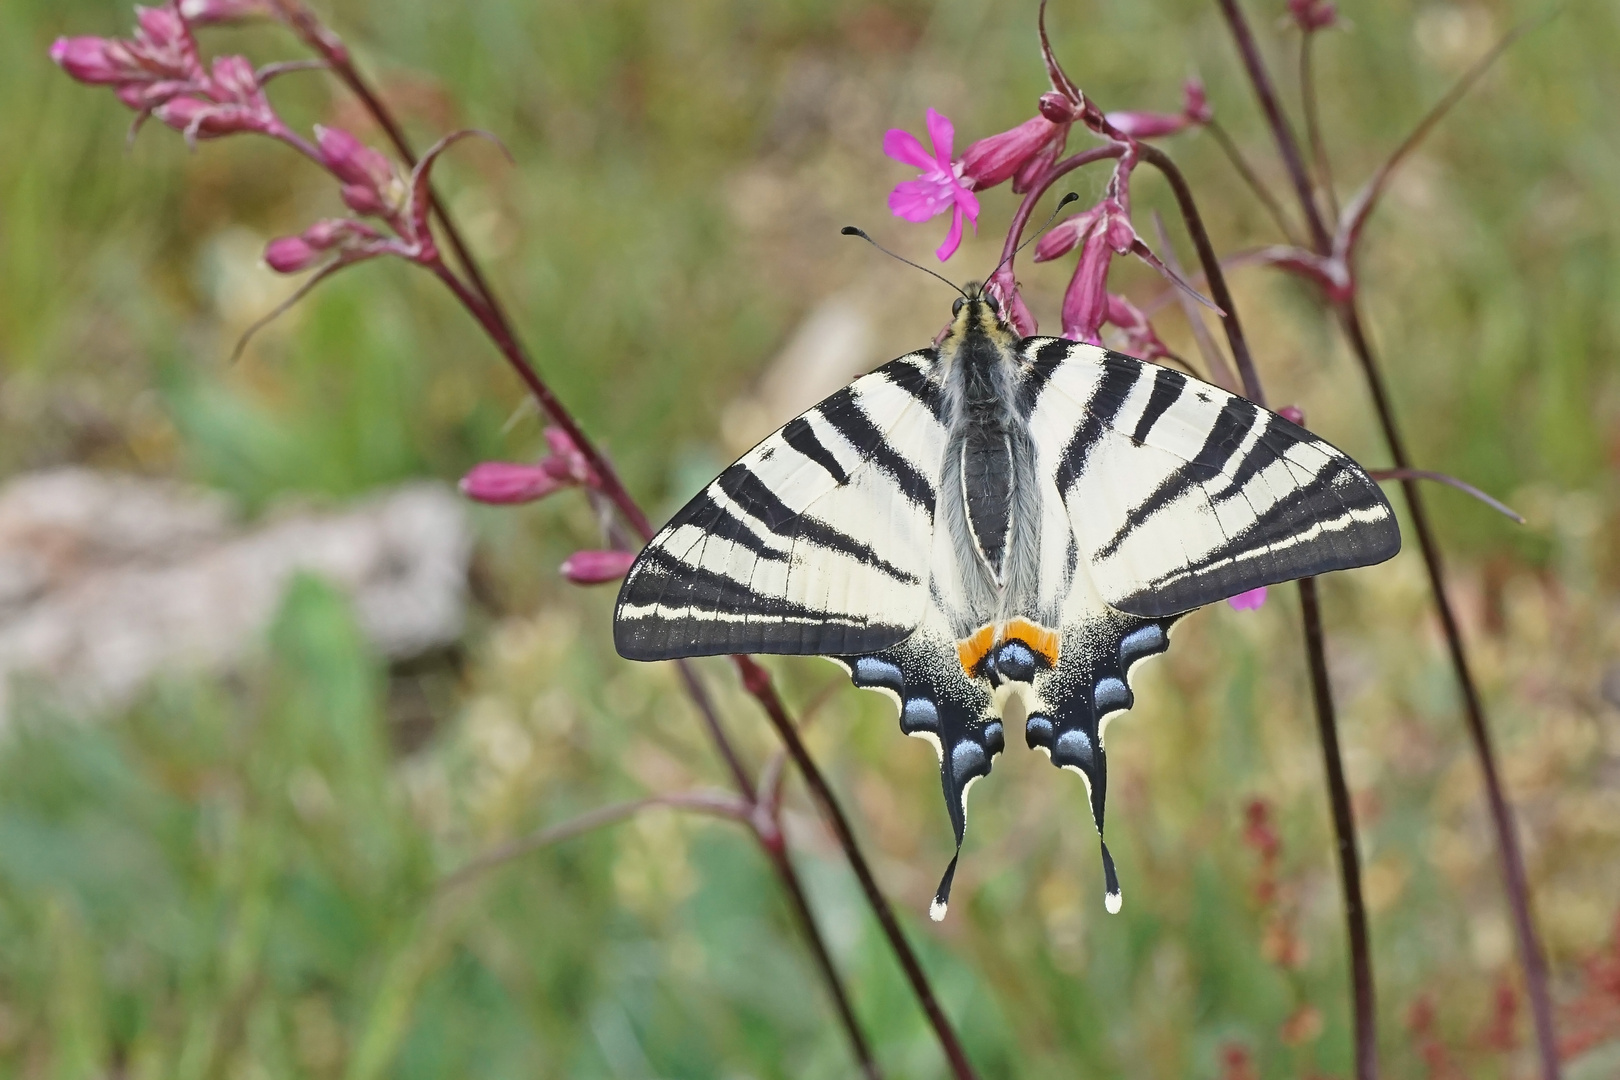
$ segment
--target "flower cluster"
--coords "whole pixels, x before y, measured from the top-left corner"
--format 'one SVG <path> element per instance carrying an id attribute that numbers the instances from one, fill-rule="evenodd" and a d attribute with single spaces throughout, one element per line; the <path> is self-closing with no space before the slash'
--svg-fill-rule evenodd
<path id="1" fill-rule="evenodd" d="M 1172 134 L 1209 123 L 1213 116 L 1201 82 L 1190 80 L 1184 85 L 1182 110 L 1175 114 L 1131 111 L 1104 113 L 1094 105 L 1057 63 L 1042 25 L 1041 42 L 1051 88 L 1037 99 L 1035 115 L 1012 128 L 974 142 L 953 159 L 954 125 L 935 109 L 928 110 L 926 123 L 932 149 L 907 132 L 893 128 L 885 134 L 884 150 L 891 158 L 921 170 L 918 178 L 897 185 L 888 202 L 895 215 L 919 224 L 947 211 L 953 216 L 950 230 L 935 255 L 944 262 L 959 248 L 965 220 L 976 227 L 980 208 L 976 193 L 1006 183 L 1029 204 L 1073 165 L 1063 155 L 1071 130 L 1077 124 L 1115 147 L 1116 168 L 1098 204 L 1057 224 L 1038 242 L 1035 261 L 1050 261 L 1078 250 L 1079 256 L 1062 306 L 1062 336 L 1099 345 L 1102 326 L 1111 325 L 1123 334 L 1127 348 L 1152 361 L 1171 355 L 1140 309 L 1107 289 L 1108 270 L 1115 256 L 1133 255 L 1184 287 L 1139 237 L 1131 222 L 1129 180 L 1138 159 L 1138 141 Z M 1038 325 L 1020 295 L 1012 263 L 1026 215 L 1020 214 L 1006 243 L 1004 259 L 985 285 L 1019 333 L 1034 334 Z"/>
<path id="2" fill-rule="evenodd" d="M 533 464 L 492 461 L 478 464 L 463 477 L 458 486 L 467 497 L 486 504 L 507 505 L 532 502 L 573 487 L 600 490 L 601 482 L 586 456 L 567 432 L 551 426 L 544 432 L 549 451 L 548 456 Z M 559 571 L 569 581 L 582 585 L 607 583 L 622 578 L 634 560 L 635 553 L 617 549 L 577 551 L 562 564 Z"/>
<path id="3" fill-rule="evenodd" d="M 193 140 L 248 131 L 283 138 L 290 134 L 268 104 L 259 74 L 244 57 L 235 55 L 216 58 L 210 67 L 204 65 L 186 19 L 175 5 L 136 8 L 137 25 L 133 39 L 87 37 L 60 38 L 50 48 L 50 58 L 81 83 L 111 86 L 121 102 L 137 112 L 137 124 L 149 114 Z"/>

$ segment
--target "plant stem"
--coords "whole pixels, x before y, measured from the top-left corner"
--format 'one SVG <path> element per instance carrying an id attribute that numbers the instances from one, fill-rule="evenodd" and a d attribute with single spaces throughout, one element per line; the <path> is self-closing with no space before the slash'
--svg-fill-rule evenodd
<path id="1" fill-rule="evenodd" d="M 1335 191 L 1330 159 L 1322 136 L 1315 84 L 1312 46 L 1317 34 L 1308 30 L 1302 32 L 1300 48 L 1299 73 L 1301 103 L 1306 129 L 1307 139 L 1311 148 L 1317 173 L 1317 184 L 1327 204 L 1329 217 L 1336 220 L 1340 215 Z"/>
<path id="2" fill-rule="evenodd" d="M 1264 392 L 1218 257 L 1203 222 L 1191 190 L 1184 176 L 1169 156 L 1155 146 L 1143 142 L 1139 148 L 1140 159 L 1156 167 L 1169 183 L 1202 266 L 1212 298 L 1222 312 L 1221 320 L 1246 396 L 1257 405 L 1265 405 Z"/>
<path id="3" fill-rule="evenodd" d="M 1354 818 L 1341 756 L 1334 703 L 1325 660 L 1325 646 L 1315 578 L 1304 578 L 1298 582 L 1307 655 L 1339 859 L 1349 944 L 1353 1005 L 1355 1070 L 1356 1080 L 1376 1080 L 1378 1073 L 1375 991 L 1371 968 L 1370 941 L 1363 897 Z"/>
<path id="4" fill-rule="evenodd" d="M 1543 1080 L 1557 1080 L 1561 1073 L 1544 955 L 1530 908 L 1529 887 L 1512 812 L 1501 784 L 1484 710 L 1445 584 L 1442 561 L 1416 481 L 1404 478 L 1402 483 L 1446 641 L 1450 661 L 1463 698 L 1466 726 L 1481 769 L 1536 1033 L 1538 1057 Z M 1297 143 L 1279 109 L 1265 65 L 1237 0 L 1216 0 L 1230 28 L 1253 87 L 1272 128 L 1273 137 L 1290 174 L 1318 254 L 1329 255 L 1333 249 L 1326 225 L 1313 201 Z M 1398 468 L 1412 468 L 1380 368 L 1364 328 L 1354 296 L 1332 306 L 1365 377 L 1386 440 Z"/>
<path id="5" fill-rule="evenodd" d="M 1336 712 L 1327 673 L 1324 641 L 1314 580 L 1307 578 L 1299 582 L 1305 625 L 1306 648 L 1313 689 L 1313 702 L 1327 767 L 1326 776 L 1344 884 L 1346 918 L 1348 926 L 1357 1080 L 1375 1080 L 1377 1075 L 1375 994 L 1357 851 L 1357 836 L 1347 786 L 1339 757 Z M 1261 406 L 1266 402 L 1224 275 L 1185 178 L 1167 155 L 1153 147 L 1145 147 L 1141 158 L 1159 169 L 1170 183 L 1199 256 L 1212 295 L 1225 313 L 1221 320 L 1244 384 L 1245 395 Z"/>
<path id="6" fill-rule="evenodd" d="M 644 541 L 654 535 L 651 523 L 608 462 L 541 378 L 517 338 L 510 321 L 455 224 L 431 186 L 428 194 L 436 217 L 471 284 L 471 288 L 441 263 L 435 271 L 484 329 L 549 418 L 570 436 L 599 478 L 599 486 Z M 767 842 L 756 821 L 755 829 L 790 898 L 864 1075 L 874 1079 L 881 1075 L 794 869 L 779 838 L 775 848 Z M 302 3 L 291 0 L 279 3 L 290 24 L 305 42 L 324 57 L 337 77 L 356 95 L 405 161 L 414 167 L 417 158 L 397 120 L 353 64 L 347 52 Z M 707 696 L 686 663 L 680 663 L 681 674 L 730 773 L 752 806 L 756 793 Z M 924 1005 L 941 1037 L 947 1056 L 961 1053 L 953 1032 L 938 1010 L 929 992 Z M 909 972 L 918 965 L 907 946 L 899 958 Z M 853 865 L 866 866 L 860 851 L 852 846 L 847 852 Z M 765 685 L 777 711 L 782 709 L 767 675 Z M 805 755 L 799 766 L 814 771 L 814 763 Z"/>
<path id="7" fill-rule="evenodd" d="M 861 851 L 848 820 L 819 769 L 815 765 L 780 701 L 768 673 L 750 657 L 733 656 L 744 684 L 762 705 L 832 826 L 867 899 L 941 1043 L 956 1080 L 974 1080 L 976 1075 L 955 1033 L 933 993 L 931 985 Z"/>
<path id="8" fill-rule="evenodd" d="M 1296 246 L 1300 246 L 1293 230 L 1277 200 L 1249 164 L 1234 141 L 1217 120 L 1211 119 L 1206 127 L 1238 173 L 1265 208 L 1285 238 Z"/>
<path id="9" fill-rule="evenodd" d="M 1465 723 L 1482 775 L 1488 808 L 1498 843 L 1500 862 L 1537 1038 L 1538 1059 L 1543 1080 L 1557 1080 L 1561 1074 L 1546 961 L 1530 906 L 1530 891 L 1513 812 L 1499 775 L 1493 741 L 1454 609 L 1445 587 L 1443 561 L 1416 478 L 1407 475 L 1400 480 L 1421 551 L 1454 673 L 1463 697 Z M 1412 465 L 1393 412 L 1380 367 L 1365 332 L 1355 301 L 1338 306 L 1339 318 L 1365 376 L 1396 468 L 1410 471 Z"/>

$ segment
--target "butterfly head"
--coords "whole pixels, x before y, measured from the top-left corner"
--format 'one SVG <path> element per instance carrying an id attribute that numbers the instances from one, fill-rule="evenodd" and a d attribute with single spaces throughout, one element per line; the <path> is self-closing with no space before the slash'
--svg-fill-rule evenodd
<path id="1" fill-rule="evenodd" d="M 978 282 L 968 282 L 962 290 L 963 295 L 953 302 L 953 321 L 949 332 L 954 335 L 967 335 L 975 332 L 993 335 L 1009 333 L 998 302 Z"/>

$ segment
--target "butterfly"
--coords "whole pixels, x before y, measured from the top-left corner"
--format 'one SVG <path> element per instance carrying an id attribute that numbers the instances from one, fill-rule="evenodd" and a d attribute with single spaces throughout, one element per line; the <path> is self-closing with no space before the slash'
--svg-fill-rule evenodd
<path id="1" fill-rule="evenodd" d="M 1025 743 L 1084 780 L 1101 846 L 1107 910 L 1118 912 L 1122 899 L 1114 862 L 1102 837 L 1107 779 L 1104 727 L 1135 702 L 1129 676 L 1136 661 L 1165 651 L 1172 626 L 1187 611 L 1261 586 L 1381 562 L 1401 548 L 1397 520 L 1378 486 L 1350 457 L 1280 415 L 1174 369 L 1059 337 L 1018 337 L 990 296 L 971 283 L 954 303 L 952 322 L 935 345 L 898 358 L 849 384 L 760 442 L 682 508 L 640 553 L 621 586 L 614 618 L 614 643 L 623 657 L 646 661 L 726 653 L 818 654 L 841 664 L 856 685 L 893 699 L 902 731 L 934 745 L 956 847 L 929 910 L 943 919 L 965 832 L 967 794 L 1005 747 L 1007 726 L 1022 725 Z"/>

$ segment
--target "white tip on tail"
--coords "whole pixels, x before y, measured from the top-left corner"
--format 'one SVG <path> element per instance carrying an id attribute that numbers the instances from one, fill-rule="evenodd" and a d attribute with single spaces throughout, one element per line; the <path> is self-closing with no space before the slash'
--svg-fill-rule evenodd
<path id="1" fill-rule="evenodd" d="M 946 915 L 948 907 L 948 903 L 936 897 L 930 904 L 929 915 L 932 921 L 939 922 L 943 921 Z"/>
<path id="2" fill-rule="evenodd" d="M 1107 892 L 1105 895 L 1105 907 L 1108 913 L 1112 914 L 1116 914 L 1120 912 L 1122 908 L 1122 893 L 1117 892 Z"/>

